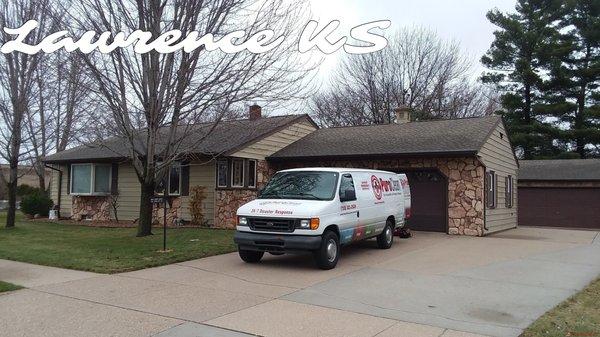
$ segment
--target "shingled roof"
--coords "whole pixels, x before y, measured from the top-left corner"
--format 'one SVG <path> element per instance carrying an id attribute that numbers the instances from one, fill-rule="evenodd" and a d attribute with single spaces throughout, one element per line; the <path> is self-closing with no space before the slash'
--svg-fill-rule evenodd
<path id="1" fill-rule="evenodd" d="M 523 160 L 519 161 L 520 166 L 518 174 L 519 181 L 530 180 L 566 180 L 570 181 L 579 180 L 587 181 L 594 180 L 600 180 L 600 159 L 563 159 L 559 160 Z"/>
<path id="2" fill-rule="evenodd" d="M 415 122 L 400 124 L 324 128 L 316 131 L 275 153 L 268 159 L 279 160 L 294 158 L 317 158 L 400 155 L 475 155 L 501 120 L 497 115 L 485 117 Z"/>
<path id="3" fill-rule="evenodd" d="M 221 122 L 215 125 L 211 123 L 201 123 L 186 127 L 186 131 L 191 135 L 183 140 L 181 148 L 189 149 L 190 154 L 212 155 L 221 154 L 227 154 L 243 147 L 257 140 L 267 136 L 285 127 L 303 119 L 313 122 L 307 114 L 292 115 L 265 117 L 254 120 L 247 119 Z M 102 142 L 80 146 L 53 154 L 44 158 L 44 162 L 49 163 L 78 162 L 97 160 L 115 160 L 128 158 L 129 143 L 123 139 L 113 137 Z M 144 146 L 141 139 L 137 148 Z M 143 139 L 143 134 L 138 138 Z"/>

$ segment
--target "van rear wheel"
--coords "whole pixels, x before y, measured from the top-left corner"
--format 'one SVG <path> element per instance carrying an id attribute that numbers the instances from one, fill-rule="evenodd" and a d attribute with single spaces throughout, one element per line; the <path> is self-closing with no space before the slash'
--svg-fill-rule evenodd
<path id="1" fill-rule="evenodd" d="M 322 240 L 321 247 L 317 250 L 313 252 L 314 257 L 317 265 L 320 269 L 327 270 L 335 268 L 336 265 L 339 259 L 340 244 L 338 235 L 334 232 L 329 230 L 322 235 Z"/>
<path id="2" fill-rule="evenodd" d="M 393 223 L 391 219 L 388 219 L 384 228 L 383 232 L 377 236 L 377 243 L 379 248 L 382 249 L 388 249 L 392 246 L 393 242 Z"/>
<path id="3" fill-rule="evenodd" d="M 244 262 L 249 263 L 255 263 L 259 262 L 262 258 L 264 254 L 264 252 L 260 251 L 254 251 L 248 250 L 238 249 L 238 252 L 240 257 Z"/>

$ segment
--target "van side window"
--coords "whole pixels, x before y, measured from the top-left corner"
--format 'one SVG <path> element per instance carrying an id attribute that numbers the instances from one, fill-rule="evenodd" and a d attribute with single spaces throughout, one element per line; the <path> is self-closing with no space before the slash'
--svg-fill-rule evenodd
<path id="1" fill-rule="evenodd" d="M 350 174 L 343 174 L 340 183 L 340 193 L 339 191 L 341 201 L 351 201 L 356 200 L 356 194 L 354 185 L 352 177 Z"/>

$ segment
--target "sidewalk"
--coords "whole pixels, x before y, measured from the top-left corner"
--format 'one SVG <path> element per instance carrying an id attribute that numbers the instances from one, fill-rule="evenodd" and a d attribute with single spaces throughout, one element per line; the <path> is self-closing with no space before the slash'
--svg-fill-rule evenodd
<path id="1" fill-rule="evenodd" d="M 71 270 L 13 261 L 0 259 L 0 280 L 29 288 L 39 286 L 66 282 L 94 277 L 101 275 L 95 273 Z"/>

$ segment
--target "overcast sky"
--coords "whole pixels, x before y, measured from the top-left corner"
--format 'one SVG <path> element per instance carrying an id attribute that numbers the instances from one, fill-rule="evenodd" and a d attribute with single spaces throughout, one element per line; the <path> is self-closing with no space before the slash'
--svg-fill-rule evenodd
<path id="1" fill-rule="evenodd" d="M 485 15 L 490 9 L 497 8 L 504 12 L 513 11 L 517 0 L 311 0 L 312 18 L 318 20 L 323 24 L 335 19 L 340 20 L 345 29 L 367 22 L 386 19 L 391 20 L 392 25 L 387 31 L 391 31 L 403 27 L 420 26 L 427 27 L 437 32 L 440 37 L 459 42 L 464 52 L 478 63 L 480 58 L 489 47 L 493 39 L 494 26 L 486 19 Z M 337 57 L 344 51 L 337 51 L 339 53 L 328 56 L 321 69 L 321 73 L 325 74 L 335 66 Z M 479 72 L 485 68 L 480 66 L 475 71 Z"/>

